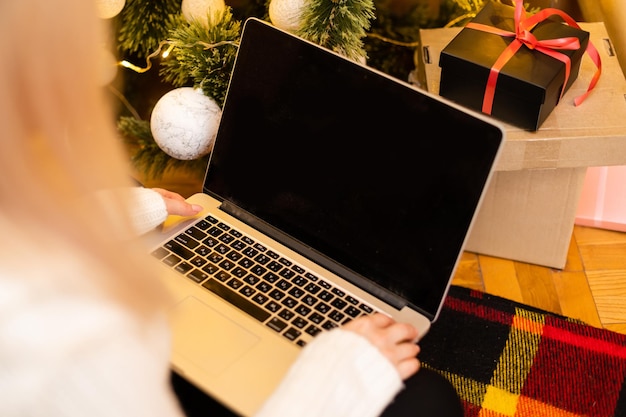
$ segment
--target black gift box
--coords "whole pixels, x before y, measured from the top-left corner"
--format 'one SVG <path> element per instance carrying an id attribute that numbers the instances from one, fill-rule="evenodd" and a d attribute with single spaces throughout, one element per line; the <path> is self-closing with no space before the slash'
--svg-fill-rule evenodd
<path id="1" fill-rule="evenodd" d="M 510 59 L 500 71 L 496 84 L 491 116 L 526 130 L 536 131 L 558 103 L 565 80 L 565 64 L 557 59 L 523 45 Z M 441 68 L 440 95 L 467 107 L 481 111 L 488 79 L 491 69 L 498 58 L 515 38 L 464 27 L 459 33 L 441 52 L 439 63 Z M 558 18 L 551 17 L 535 26 L 531 33 L 539 40 L 573 37 L 579 38 L 580 48 L 576 50 L 556 50 L 570 57 L 571 62 L 570 75 L 565 88 L 565 92 L 577 78 L 581 60 L 589 41 L 589 32 L 568 25 Z M 472 21 L 515 33 L 514 7 L 491 1 L 490 0 Z"/>

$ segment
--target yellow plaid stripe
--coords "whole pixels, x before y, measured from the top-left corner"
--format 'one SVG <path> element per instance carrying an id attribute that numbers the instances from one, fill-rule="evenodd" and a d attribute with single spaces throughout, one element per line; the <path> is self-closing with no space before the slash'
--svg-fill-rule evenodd
<path id="1" fill-rule="evenodd" d="M 463 400 L 481 408 L 480 417 L 500 417 L 517 416 L 516 412 L 524 382 L 532 366 L 534 357 L 539 346 L 544 322 L 544 315 L 521 309 L 516 309 L 511 328 L 503 351 L 499 358 L 489 385 L 449 372 L 437 370 L 452 383 Z"/>

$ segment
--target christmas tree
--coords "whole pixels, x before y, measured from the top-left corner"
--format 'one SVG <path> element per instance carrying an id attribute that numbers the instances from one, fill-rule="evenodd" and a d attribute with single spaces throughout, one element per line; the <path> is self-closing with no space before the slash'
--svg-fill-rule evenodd
<path id="1" fill-rule="evenodd" d="M 182 160 L 156 141 L 150 121 L 152 112 L 168 92 L 189 87 L 199 90 L 219 109 L 223 104 L 244 20 L 250 17 L 257 17 L 348 57 L 376 68 L 392 76 L 409 81 L 417 65 L 416 54 L 419 48 L 419 29 L 425 28 L 461 25 L 474 16 L 488 0 L 233 0 L 226 3 L 220 0 L 101 0 L 108 9 L 100 13 L 111 20 L 115 52 L 124 70 L 118 72 L 117 78 L 109 87 L 118 99 L 118 130 L 130 147 L 135 168 L 150 177 L 158 178 L 171 167 L 204 172 L 211 146 L 202 147 L 202 152 L 192 153 Z M 214 117 L 219 117 L 219 112 L 213 112 Z"/>

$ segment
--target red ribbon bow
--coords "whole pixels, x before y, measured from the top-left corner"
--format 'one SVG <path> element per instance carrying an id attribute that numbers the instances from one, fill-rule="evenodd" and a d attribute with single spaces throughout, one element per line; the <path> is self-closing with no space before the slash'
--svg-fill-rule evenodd
<path id="1" fill-rule="evenodd" d="M 466 25 L 467 28 L 483 31 L 505 37 L 511 37 L 515 38 L 501 54 L 491 68 L 483 100 L 482 112 L 487 114 L 491 114 L 498 76 L 502 68 L 521 47 L 525 44 L 529 49 L 538 51 L 561 61 L 565 64 L 565 79 L 561 92 L 562 98 L 570 75 L 571 63 L 570 57 L 554 49 L 569 50 L 576 50 L 580 48 L 579 38 L 573 37 L 539 40 L 530 32 L 536 25 L 554 15 L 558 15 L 570 26 L 581 29 L 575 20 L 559 9 L 549 8 L 544 9 L 530 17 L 526 18 L 526 14 L 522 1 L 514 0 L 515 8 L 514 18 L 515 22 L 515 33 L 487 25 L 471 22 Z M 574 100 L 576 106 L 582 103 L 595 86 L 601 74 L 601 62 L 599 53 L 590 40 L 586 50 L 596 66 L 597 70 L 586 92 Z"/>

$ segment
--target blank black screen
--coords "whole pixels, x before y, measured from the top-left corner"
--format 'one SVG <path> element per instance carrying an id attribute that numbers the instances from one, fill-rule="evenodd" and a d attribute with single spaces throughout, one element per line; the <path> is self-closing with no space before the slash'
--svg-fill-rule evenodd
<path id="1" fill-rule="evenodd" d="M 412 87 L 280 31 L 260 21 L 249 20 L 246 24 L 205 182 L 205 191 L 232 203 L 361 275 L 405 298 L 412 305 L 434 316 L 447 287 L 502 138 L 501 130 Z"/>

